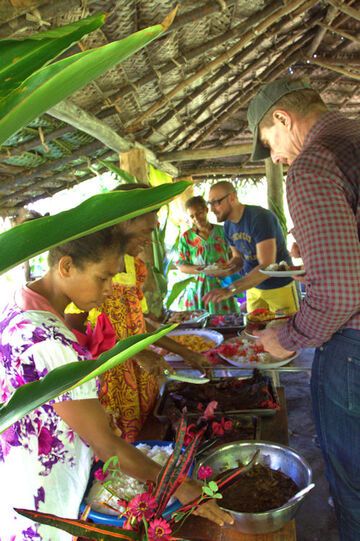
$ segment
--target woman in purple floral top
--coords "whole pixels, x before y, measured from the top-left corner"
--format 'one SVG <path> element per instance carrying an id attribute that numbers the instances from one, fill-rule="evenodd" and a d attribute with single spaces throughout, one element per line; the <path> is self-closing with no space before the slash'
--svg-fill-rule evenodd
<path id="1" fill-rule="evenodd" d="M 114 455 L 118 456 L 121 469 L 126 473 L 144 481 L 155 481 L 160 469 L 158 465 L 113 433 L 109 426 L 106 415 L 98 400 L 95 381 L 90 381 L 31 412 L 0 435 L 0 477 L 3 489 L 0 507 L 0 541 L 71 541 L 70 535 L 51 527 L 41 526 L 18 515 L 12 508 L 27 508 L 71 518 L 77 518 L 80 504 L 87 484 L 94 452 L 103 461 Z M 0 380 L 1 402 L 7 401 L 15 390 L 24 384 L 43 378 L 53 368 L 75 361 L 82 362 L 91 356 L 81 347 L 63 319 L 64 308 L 72 301 L 85 312 L 102 303 L 112 290 L 112 277 L 119 272 L 120 258 L 120 241 L 114 229 L 107 229 L 51 250 L 49 257 L 50 270 L 44 277 L 28 285 L 16 293 L 13 303 L 5 308 L 0 317 Z M 185 482 L 178 491 L 177 498 L 187 501 L 200 493 L 198 487 L 191 482 Z M 218 522 L 229 521 L 229 516 L 216 507 L 203 508 L 203 515 Z"/>

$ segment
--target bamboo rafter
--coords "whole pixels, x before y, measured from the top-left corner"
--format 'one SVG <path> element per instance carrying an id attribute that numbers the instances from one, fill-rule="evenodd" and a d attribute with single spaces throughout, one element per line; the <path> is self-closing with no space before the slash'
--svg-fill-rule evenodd
<path id="1" fill-rule="evenodd" d="M 238 75 L 232 79 L 229 83 L 227 83 L 208 100 L 192 117 L 194 122 L 199 119 L 205 110 L 215 103 L 221 92 L 227 92 L 249 74 L 253 73 L 260 66 L 265 62 L 272 63 L 269 57 L 271 53 L 267 49 L 255 62 L 251 64 Z M 182 134 L 187 139 L 186 140 L 198 131 L 198 125 L 192 130 L 192 134 L 184 134 L 184 130 L 179 129 L 172 137 L 173 142 L 177 141 L 177 137 Z M 292 43 L 293 37 L 286 39 L 280 40 L 279 47 L 277 46 L 277 52 L 281 52 L 282 48 L 286 47 Z M 263 41 L 263 37 L 261 36 L 250 46 L 246 49 L 252 49 L 253 45 L 261 43 Z M 177 143 L 176 147 L 184 141 L 178 142 Z M 275 56 L 273 62 L 277 61 Z"/>
<path id="2" fill-rule="evenodd" d="M 320 67 L 330 70 L 343 75 L 349 78 L 359 81 L 360 79 L 360 71 L 359 73 L 355 73 L 340 67 L 341 66 L 331 65 L 331 64 L 320 61 L 317 59 L 311 58 L 311 63 L 319 66 Z"/>
<path id="3" fill-rule="evenodd" d="M 192 144 L 193 148 L 197 148 L 204 140 L 207 137 L 217 129 L 223 122 L 229 118 L 242 107 L 246 106 L 259 89 L 259 85 L 254 85 L 253 83 L 249 83 L 247 88 L 250 87 L 246 92 L 235 98 L 230 106 L 225 106 L 223 112 L 219 114 L 215 120 L 203 130 L 203 133 L 197 138 L 196 142 Z M 261 78 L 261 84 L 265 84 L 266 82 L 270 82 L 283 74 L 284 70 L 300 57 L 299 49 L 304 45 L 305 39 L 303 42 L 292 47 L 291 46 L 287 52 L 286 57 L 282 59 L 280 65 L 278 63 L 274 70 L 271 66 L 262 73 Z M 311 36 L 308 36 L 308 41 Z"/>
<path id="4" fill-rule="evenodd" d="M 159 155 L 159 160 L 180 161 L 184 161 L 199 160 L 215 158 L 250 154 L 252 147 L 251 143 L 249 144 L 245 143 L 243 144 L 233 145 L 194 150 L 190 149 L 182 151 L 164 153 Z"/>
<path id="5" fill-rule="evenodd" d="M 354 36 L 343 30 L 340 30 L 329 25 L 319 22 L 320 23 L 316 23 L 323 28 L 336 34 L 355 43 L 360 44 L 360 39 L 355 36 Z"/>
<path id="6" fill-rule="evenodd" d="M 264 31 L 281 18 L 290 13 L 306 2 L 304 0 L 293 0 L 292 2 L 288 2 L 286 6 L 279 8 L 278 2 L 274 2 L 274 13 L 264 21 L 245 33 L 237 43 L 225 52 L 183 81 L 168 93 L 155 103 L 146 111 L 138 117 L 135 122 L 131 122 L 126 126 L 129 131 L 135 131 L 139 129 L 145 120 L 151 117 L 157 111 L 163 107 L 182 91 L 190 86 L 200 78 L 204 77 L 213 70 L 216 69 L 224 63 L 228 61 L 238 52 L 260 34 L 264 33 Z"/>
<path id="7" fill-rule="evenodd" d="M 337 0 L 326 0 L 326 2 L 330 4 L 335 8 L 352 18 L 358 21 L 360 21 L 360 12 L 357 10 Z"/>

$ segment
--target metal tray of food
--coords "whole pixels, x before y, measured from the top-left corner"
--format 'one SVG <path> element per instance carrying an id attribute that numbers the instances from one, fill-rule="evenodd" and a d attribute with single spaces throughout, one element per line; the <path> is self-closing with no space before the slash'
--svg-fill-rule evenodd
<path id="1" fill-rule="evenodd" d="M 222 333 L 235 333 L 240 330 L 244 329 L 245 325 L 244 319 L 242 314 L 211 314 L 207 319 L 206 324 L 206 328 L 218 331 Z"/>
<path id="2" fill-rule="evenodd" d="M 189 383 L 175 382 L 165 382 L 160 390 L 160 395 L 154 410 L 154 414 L 160 421 L 165 422 L 174 421 L 183 411 L 186 406 L 186 415 L 190 418 L 198 418 L 201 414 L 197 404 L 201 403 L 206 407 L 211 400 L 217 400 L 219 405 L 216 410 L 216 414 L 230 415 L 245 414 L 259 416 L 273 416 L 280 407 L 279 398 L 271 378 L 261 373 L 255 369 L 252 377 L 243 377 L 215 378 L 208 383 L 200 386 Z M 236 388 L 236 398 L 240 397 L 240 389 L 246 385 L 246 379 L 249 387 L 249 398 L 253 399 L 255 390 L 263 391 L 264 396 L 259 398 L 259 404 L 269 401 L 276 407 L 260 407 L 260 405 L 253 407 L 240 407 L 237 409 L 233 407 L 226 409 L 221 405 L 221 400 L 228 400 L 231 396 L 228 389 L 232 387 Z M 185 392 L 189 395 L 188 399 L 180 393 Z M 175 393 L 172 399 L 170 396 L 171 393 Z M 219 391 L 218 396 L 216 396 L 216 391 Z"/>
<path id="3" fill-rule="evenodd" d="M 209 313 L 205 310 L 174 311 L 168 310 L 165 315 L 163 322 L 165 324 L 174 323 L 178 323 L 181 328 L 193 327 L 197 328 L 201 328 L 205 326 Z"/>

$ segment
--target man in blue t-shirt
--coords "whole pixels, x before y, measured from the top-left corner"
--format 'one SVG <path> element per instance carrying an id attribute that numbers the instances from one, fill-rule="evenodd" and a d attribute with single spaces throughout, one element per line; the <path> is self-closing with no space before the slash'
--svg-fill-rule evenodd
<path id="1" fill-rule="evenodd" d="M 239 202 L 235 188 L 230 182 L 222 181 L 213 186 L 210 191 L 208 203 L 216 216 L 218 222 L 224 222 L 225 237 L 230 246 L 232 253 L 232 257 L 224 271 L 224 276 L 233 273 L 242 269 L 244 276 L 232 284 L 230 288 L 216 288 L 204 296 L 204 302 L 219 302 L 243 291 L 247 291 L 247 311 L 250 312 L 258 308 L 266 308 L 272 311 L 280 310 L 288 314 L 296 312 L 299 305 L 297 289 L 293 280 L 287 277 L 275 278 L 268 278 L 258 270 L 275 262 L 285 261 L 291 265 L 290 255 L 287 250 L 284 237 L 278 219 L 271 211 L 255 205 L 245 205 Z"/>

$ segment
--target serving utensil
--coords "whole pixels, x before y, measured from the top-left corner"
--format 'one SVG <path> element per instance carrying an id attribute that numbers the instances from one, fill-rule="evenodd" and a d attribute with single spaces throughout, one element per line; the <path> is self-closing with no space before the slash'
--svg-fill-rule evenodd
<path id="1" fill-rule="evenodd" d="M 182 374 L 180 374 L 176 372 L 172 372 L 167 369 L 163 369 L 163 373 L 167 378 L 171 380 L 184 382 L 194 384 L 203 384 L 207 383 L 211 380 L 210 379 L 205 377 L 196 377 L 186 376 Z"/>

